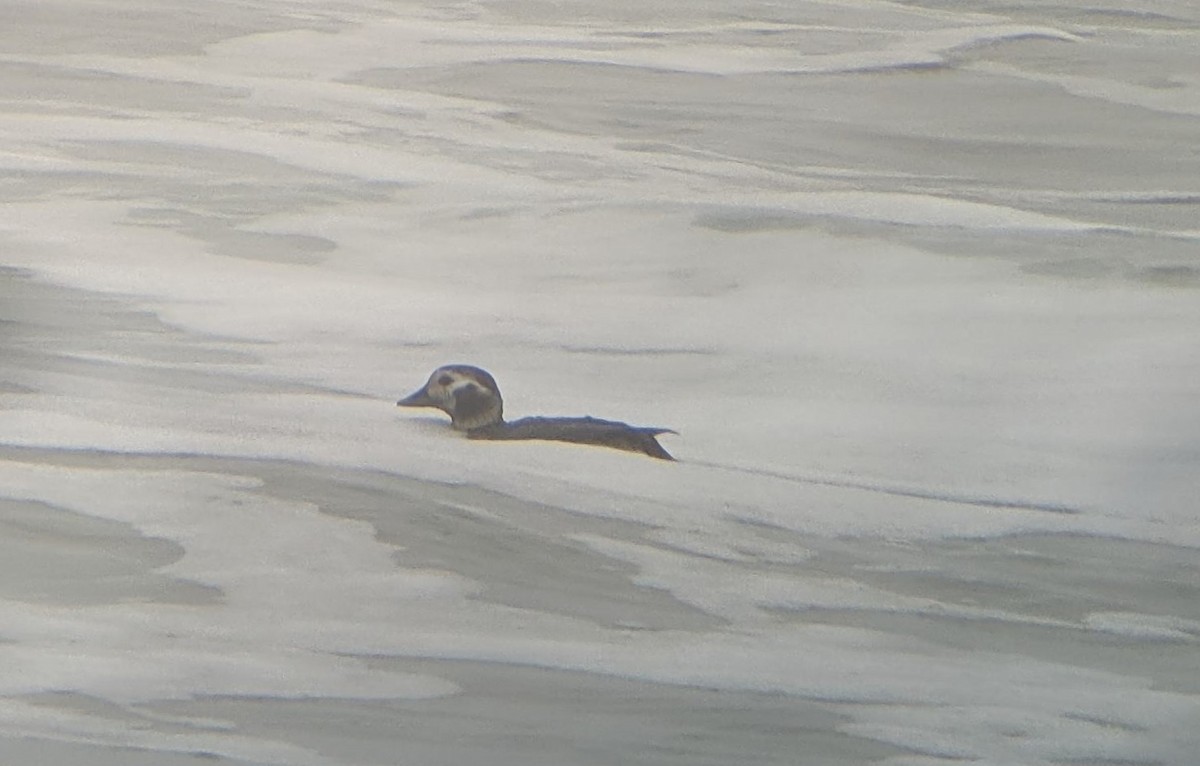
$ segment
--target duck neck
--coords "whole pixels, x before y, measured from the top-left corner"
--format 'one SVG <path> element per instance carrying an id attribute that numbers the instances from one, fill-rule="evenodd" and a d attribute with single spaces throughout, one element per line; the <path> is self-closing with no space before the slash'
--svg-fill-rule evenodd
<path id="1" fill-rule="evenodd" d="M 502 428 L 506 425 L 499 406 L 484 412 L 474 413 L 467 415 L 460 413 L 452 419 L 452 425 L 454 429 L 467 432 L 471 432 L 483 429 L 489 429 Z"/>

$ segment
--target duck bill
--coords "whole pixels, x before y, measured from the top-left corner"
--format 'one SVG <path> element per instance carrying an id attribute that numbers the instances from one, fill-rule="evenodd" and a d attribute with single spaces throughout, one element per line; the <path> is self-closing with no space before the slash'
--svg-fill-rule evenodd
<path id="1" fill-rule="evenodd" d="M 399 400 L 396 406 L 403 407 L 435 407 L 439 405 L 431 398 L 430 398 L 424 388 L 414 392 L 408 396 Z"/>

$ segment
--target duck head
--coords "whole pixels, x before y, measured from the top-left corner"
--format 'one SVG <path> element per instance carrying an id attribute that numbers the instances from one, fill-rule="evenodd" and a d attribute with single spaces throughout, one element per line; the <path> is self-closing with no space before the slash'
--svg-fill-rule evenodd
<path id="1" fill-rule="evenodd" d="M 429 378 L 425 386 L 397 402 L 398 407 L 433 407 L 441 410 L 451 417 L 453 427 L 458 430 L 467 431 L 503 423 L 503 404 L 499 389 L 493 377 L 486 371 L 476 367 L 465 365 L 448 365 L 436 369 Z"/>

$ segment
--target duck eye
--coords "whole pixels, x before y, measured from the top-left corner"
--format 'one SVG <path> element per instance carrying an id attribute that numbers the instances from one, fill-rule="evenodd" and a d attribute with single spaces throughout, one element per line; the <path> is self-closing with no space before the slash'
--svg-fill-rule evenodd
<path id="1" fill-rule="evenodd" d="M 449 375 L 442 375 L 437 379 L 437 383 L 443 387 L 448 386 L 454 381 Z"/>

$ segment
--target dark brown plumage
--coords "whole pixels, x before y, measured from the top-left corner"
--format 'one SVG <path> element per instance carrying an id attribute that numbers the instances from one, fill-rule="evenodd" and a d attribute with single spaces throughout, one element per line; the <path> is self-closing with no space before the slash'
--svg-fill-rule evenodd
<path id="1" fill-rule="evenodd" d="M 499 389 L 493 377 L 482 369 L 467 365 L 448 365 L 435 370 L 424 387 L 398 402 L 398 406 L 438 408 L 450 415 L 454 428 L 466 432 L 469 438 L 484 440 L 547 440 L 601 446 L 641 453 L 664 460 L 675 459 L 656 441 L 659 434 L 677 432 L 665 428 L 632 426 L 622 422 L 586 417 L 529 417 L 506 423 L 503 418 L 503 404 Z"/>

